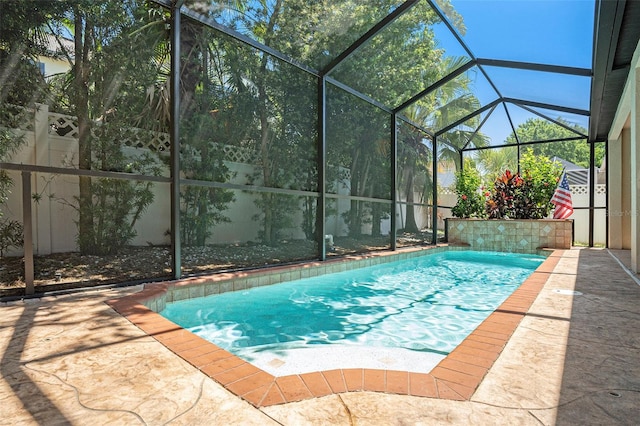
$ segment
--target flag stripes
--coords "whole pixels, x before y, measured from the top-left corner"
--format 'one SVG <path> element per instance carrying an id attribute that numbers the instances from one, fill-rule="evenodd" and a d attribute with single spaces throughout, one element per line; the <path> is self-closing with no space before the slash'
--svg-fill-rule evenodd
<path id="1" fill-rule="evenodd" d="M 564 171 L 563 173 L 558 186 L 555 191 L 551 201 L 555 206 L 553 217 L 555 219 L 567 219 L 573 212 L 571 193 L 566 174 Z"/>

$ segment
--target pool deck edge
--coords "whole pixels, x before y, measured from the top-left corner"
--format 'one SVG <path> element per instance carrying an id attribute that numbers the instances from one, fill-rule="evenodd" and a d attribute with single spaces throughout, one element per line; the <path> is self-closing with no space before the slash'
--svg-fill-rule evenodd
<path id="1" fill-rule="evenodd" d="M 276 377 L 247 362 L 173 323 L 144 304 L 169 290 L 170 283 L 147 285 L 141 292 L 121 298 L 107 301 L 108 305 L 147 334 L 234 394 L 259 408 L 347 392 L 366 391 L 463 401 L 470 400 L 478 387 L 501 353 L 505 346 L 544 286 L 565 250 L 553 250 L 538 268 L 490 315 L 446 357 L 428 373 L 416 373 L 403 371 L 353 368 L 332 370 Z"/>

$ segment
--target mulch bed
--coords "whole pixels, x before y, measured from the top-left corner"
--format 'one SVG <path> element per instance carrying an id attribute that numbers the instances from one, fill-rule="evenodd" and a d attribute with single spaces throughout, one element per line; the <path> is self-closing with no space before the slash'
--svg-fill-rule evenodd
<path id="1" fill-rule="evenodd" d="M 60 253 L 34 257 L 35 293 L 40 293 L 110 284 L 132 283 L 154 281 L 171 278 L 171 252 L 168 246 L 149 246 L 147 247 L 127 247 L 117 254 L 102 256 L 82 255 L 76 252 Z M 181 252 L 183 276 L 188 276 L 260 267 L 267 265 L 290 263 L 317 259 L 316 242 L 304 240 L 282 241 L 276 248 L 260 244 L 212 245 L 201 247 L 184 247 Z M 25 287 L 23 261 L 21 257 L 0 257 L 0 297 L 13 297 L 23 295 Z M 389 237 L 364 237 L 356 238 L 336 238 L 335 249 L 328 253 L 329 257 L 389 249 Z M 430 239 L 428 234 L 405 234 L 398 239 L 398 246 L 419 245 Z"/>

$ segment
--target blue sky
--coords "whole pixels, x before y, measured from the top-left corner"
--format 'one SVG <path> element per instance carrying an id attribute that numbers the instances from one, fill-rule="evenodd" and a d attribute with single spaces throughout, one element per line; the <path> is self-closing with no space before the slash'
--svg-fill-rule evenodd
<path id="1" fill-rule="evenodd" d="M 588 68 L 592 66 L 592 53 L 595 0 L 450 0 L 455 9 L 463 16 L 467 31 L 463 39 L 473 54 L 479 58 L 494 59 Z M 485 68 L 503 96 L 520 98 L 584 109 L 588 109 L 590 78 L 500 68 Z M 503 120 L 489 120 L 483 130 L 491 136 L 494 144 L 501 143 L 510 132 Z M 512 108 L 515 126 L 534 116 L 518 108 Z M 485 85 L 477 84 L 477 96 L 485 103 L 494 98 L 495 94 L 486 92 Z M 586 127 L 589 118 L 572 116 L 566 118 Z M 461 54 L 451 44 L 446 50 L 450 54 Z"/>
<path id="2" fill-rule="evenodd" d="M 593 23 L 595 4 L 593 0 L 452 0 L 452 4 L 462 15 L 467 28 L 465 41 L 475 55 L 481 57 L 582 67 L 591 68 L 591 52 L 593 40 Z"/>

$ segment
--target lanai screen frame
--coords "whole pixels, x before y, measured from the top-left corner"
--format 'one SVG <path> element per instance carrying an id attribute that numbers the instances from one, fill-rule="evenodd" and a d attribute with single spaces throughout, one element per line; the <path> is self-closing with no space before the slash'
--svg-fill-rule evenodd
<path id="1" fill-rule="evenodd" d="M 317 106 L 318 115 L 317 148 L 318 191 L 314 193 L 280 189 L 250 188 L 254 190 L 299 195 L 313 195 L 318 197 L 318 212 L 317 216 L 319 260 L 327 259 L 327 248 L 325 238 L 325 208 L 328 197 L 336 197 L 326 192 L 326 90 L 329 83 L 390 115 L 391 143 L 391 188 L 397 188 L 397 149 L 398 145 L 397 130 L 399 122 L 405 122 L 415 127 L 431 138 L 433 146 L 433 170 L 437 170 L 438 159 L 437 150 L 438 138 L 451 129 L 478 114 L 501 107 L 509 114 L 505 104 L 514 104 L 526 109 L 536 107 L 586 116 L 590 115 L 590 111 L 519 99 L 504 97 L 482 67 L 489 66 L 522 69 L 594 78 L 590 69 L 481 58 L 476 58 L 433 0 L 409 0 L 401 4 L 322 69 L 316 70 L 274 49 L 186 8 L 183 1 L 152 0 L 171 11 L 171 104 L 170 130 L 171 140 L 171 175 L 170 179 L 128 175 L 99 171 L 69 170 L 3 163 L 3 167 L 28 173 L 35 172 L 69 174 L 171 183 L 171 240 L 172 276 L 176 279 L 181 277 L 180 205 L 180 186 L 186 183 L 217 186 L 207 182 L 193 182 L 180 178 L 180 127 L 178 121 L 180 106 L 179 85 L 180 31 L 182 19 L 190 19 L 256 49 L 268 54 L 317 78 L 318 95 Z M 334 79 L 329 75 L 333 69 L 355 52 L 365 43 L 421 1 L 427 2 L 447 27 L 471 59 L 461 67 L 400 104 L 395 106 L 387 106 Z M 478 67 L 497 93 L 497 98 L 473 113 L 458 120 L 435 132 L 411 121 L 400 111 L 472 67 Z M 589 246 L 593 246 L 595 180 L 591 178 L 589 190 Z M 590 141 L 588 135 L 578 134 L 573 138 L 558 139 L 557 142 L 571 140 L 586 140 L 590 145 L 590 174 L 594 175 L 595 168 L 594 141 Z M 395 214 L 391 214 L 390 249 L 397 250 L 396 239 L 398 227 Z M 439 207 L 437 197 L 437 173 L 433 173 L 433 201 L 427 205 L 436 211 Z M 481 149 L 499 149 L 505 145 L 496 145 L 483 148 L 464 147 L 458 151 L 461 158 L 466 153 Z M 437 214 L 433 214 L 432 237 L 431 244 L 437 244 Z M 399 203 L 397 191 L 393 190 L 390 203 L 394 212 Z M 556 141 L 529 141 L 520 143 L 519 139 L 515 145 L 520 152 L 521 146 Z M 532 109 L 530 111 L 551 122 L 566 126 Z M 25 248 L 32 247 L 32 241 L 25 237 Z M 34 264 L 26 259 L 25 265 Z M 511 122 L 511 128 L 516 135 L 515 128 Z M 370 200 L 380 202 L 380 198 Z M 29 257 L 25 249 L 25 259 Z"/>
<path id="2" fill-rule="evenodd" d="M 511 129 L 517 140 L 518 160 L 522 146 L 543 143 L 586 140 L 590 145 L 590 175 L 594 177 L 595 167 L 594 142 L 590 141 L 588 135 L 577 132 L 573 129 L 528 107 L 535 107 L 589 117 L 591 111 L 521 99 L 504 97 L 483 68 L 489 66 L 555 73 L 593 78 L 593 71 L 589 68 L 584 68 L 482 58 L 477 58 L 433 0 L 409 0 L 401 4 L 392 12 L 374 26 L 321 70 L 315 70 L 257 41 L 203 16 L 183 6 L 183 1 L 179 1 L 171 5 L 168 1 L 154 0 L 158 3 L 171 7 L 174 24 L 183 15 L 213 29 L 223 33 L 294 66 L 318 78 L 318 158 L 319 194 L 318 234 L 325 235 L 324 208 L 326 204 L 327 194 L 325 190 L 326 144 L 326 89 L 328 82 L 392 115 L 391 121 L 392 149 L 392 187 L 396 188 L 397 166 L 397 128 L 398 120 L 403 121 L 423 131 L 432 138 L 435 153 L 433 159 L 435 171 L 438 162 L 437 149 L 438 137 L 472 117 L 492 108 L 503 106 L 508 117 L 507 103 L 520 106 L 548 121 L 555 123 L 575 133 L 576 137 L 553 140 L 519 142 L 515 128 L 510 118 Z M 330 77 L 329 74 L 342 62 L 355 52 L 365 43 L 421 1 L 426 1 L 436 13 L 472 60 L 399 105 L 391 108 Z M 477 66 L 499 96 L 493 102 L 435 132 L 425 128 L 402 115 L 400 111 L 414 103 L 473 66 Z M 593 232 L 595 180 L 590 178 L 589 195 L 589 246 L 593 246 Z M 396 250 L 397 223 L 395 215 L 391 215 L 391 249 Z M 459 151 L 461 159 L 464 153 L 482 149 L 497 149 L 507 146 L 511 147 L 515 145 L 494 145 L 482 148 L 470 148 L 466 146 Z M 430 206 L 437 212 L 437 173 L 434 173 L 432 190 L 434 198 Z M 323 237 L 318 242 L 320 250 L 320 260 L 326 260 L 327 248 Z M 437 214 L 433 214 L 433 237 L 431 244 L 437 244 Z M 173 45 L 179 45 L 179 31 L 174 31 L 172 37 Z M 398 206 L 397 191 L 392 192 L 392 206 Z M 179 248 L 179 233 L 174 233 L 173 243 Z M 173 203 L 175 215 L 180 214 L 175 203 Z M 172 133 L 178 141 L 177 132 L 174 127 Z M 171 99 L 179 99 L 177 90 Z M 172 148 L 179 149 L 178 145 L 172 141 Z M 179 264 L 174 263 L 175 270 L 180 271 Z M 178 251 L 173 259 L 179 259 Z M 174 104 L 175 111 L 180 109 Z M 482 125 L 475 131 L 481 130 Z M 174 77 L 176 72 L 172 70 Z"/>

